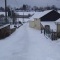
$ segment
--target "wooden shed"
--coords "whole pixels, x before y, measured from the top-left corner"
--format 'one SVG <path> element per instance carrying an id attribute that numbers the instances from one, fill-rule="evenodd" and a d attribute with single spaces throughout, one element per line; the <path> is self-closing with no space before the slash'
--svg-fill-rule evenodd
<path id="1" fill-rule="evenodd" d="M 29 21 L 29 27 L 34 28 L 35 26 L 35 25 L 34 21 Z"/>
<path id="2" fill-rule="evenodd" d="M 29 27 L 34 28 L 40 30 L 41 29 L 40 25 L 40 21 L 39 16 L 40 18 L 40 12 L 35 12 L 35 13 L 30 19 L 29 23 Z"/>
<path id="3" fill-rule="evenodd" d="M 40 23 L 40 19 L 36 18 L 34 18 L 34 21 L 29 21 L 29 27 L 40 30 L 41 28 Z"/>

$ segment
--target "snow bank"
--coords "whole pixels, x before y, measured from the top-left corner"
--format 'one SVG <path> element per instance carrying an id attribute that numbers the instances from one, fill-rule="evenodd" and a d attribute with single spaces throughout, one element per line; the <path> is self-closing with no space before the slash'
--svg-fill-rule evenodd
<path id="1" fill-rule="evenodd" d="M 7 25 L 0 26 L 0 30 L 1 29 L 11 24 L 5 24 Z"/>

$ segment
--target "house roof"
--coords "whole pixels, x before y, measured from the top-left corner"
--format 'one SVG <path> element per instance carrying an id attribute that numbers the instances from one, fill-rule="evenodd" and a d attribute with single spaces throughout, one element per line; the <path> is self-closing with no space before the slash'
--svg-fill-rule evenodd
<path id="1" fill-rule="evenodd" d="M 41 12 L 39 19 L 40 18 L 52 11 L 54 10 L 47 10 L 43 12 Z"/>
<path id="2" fill-rule="evenodd" d="M 34 15 L 29 19 L 32 21 L 34 21 L 34 18 L 39 18 L 41 14 L 41 12 L 35 12 Z"/>
<path id="3" fill-rule="evenodd" d="M 59 23 L 60 23 L 60 17 L 57 21 L 54 22 Z"/>
<path id="4" fill-rule="evenodd" d="M 56 32 L 57 28 L 55 22 L 53 21 L 54 22 L 48 21 L 44 21 L 40 23 L 44 26 L 47 25 L 51 26 L 50 27 L 50 29 Z"/>
<path id="5" fill-rule="evenodd" d="M 55 10 L 51 10 L 51 11 L 44 15 L 40 18 L 42 22 L 43 21 L 55 21 L 60 18 L 60 14 L 56 11 Z"/>
<path id="6" fill-rule="evenodd" d="M 29 19 L 33 21 L 34 21 L 34 18 L 41 18 L 42 17 L 48 13 L 54 10 L 47 10 L 43 12 L 35 12 L 34 15 Z"/>

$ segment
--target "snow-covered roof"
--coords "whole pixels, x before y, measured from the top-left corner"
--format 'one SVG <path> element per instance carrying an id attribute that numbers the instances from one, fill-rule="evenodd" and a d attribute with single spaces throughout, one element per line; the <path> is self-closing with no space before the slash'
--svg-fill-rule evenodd
<path id="1" fill-rule="evenodd" d="M 41 12 L 35 12 L 34 15 L 29 19 L 33 21 L 34 21 L 34 18 L 39 18 L 41 14 Z"/>
<path id="2" fill-rule="evenodd" d="M 58 10 L 58 13 L 60 13 L 60 10 Z"/>
<path id="3" fill-rule="evenodd" d="M 0 27 L 0 29 L 1 29 L 11 24 L 7 24 Z"/>
<path id="4" fill-rule="evenodd" d="M 60 24 L 60 17 L 59 19 L 55 21 L 56 24 Z"/>
<path id="5" fill-rule="evenodd" d="M 41 23 L 43 26 L 48 25 L 49 25 L 52 30 L 54 31 L 58 30 L 55 28 L 57 28 L 55 22 L 52 22 L 48 21 L 50 22 L 44 21 L 46 22 L 41 22 Z"/>
<path id="6" fill-rule="evenodd" d="M 46 10 L 48 11 L 40 12 L 35 12 L 35 14 L 29 19 L 33 21 L 35 17 L 36 18 L 40 18 L 46 14 L 52 11 L 53 10 Z"/>
<path id="7" fill-rule="evenodd" d="M 60 17 L 57 21 L 54 22 L 59 23 L 60 23 Z"/>
<path id="8" fill-rule="evenodd" d="M 47 10 L 43 12 L 41 12 L 39 19 L 40 18 L 48 13 L 52 11 L 53 10 Z"/>

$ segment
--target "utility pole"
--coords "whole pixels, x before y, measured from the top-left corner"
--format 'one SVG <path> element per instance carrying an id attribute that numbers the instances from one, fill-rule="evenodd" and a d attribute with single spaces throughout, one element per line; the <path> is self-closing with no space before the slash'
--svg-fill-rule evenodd
<path id="1" fill-rule="evenodd" d="M 7 24 L 7 0 L 5 0 L 5 20 Z"/>

